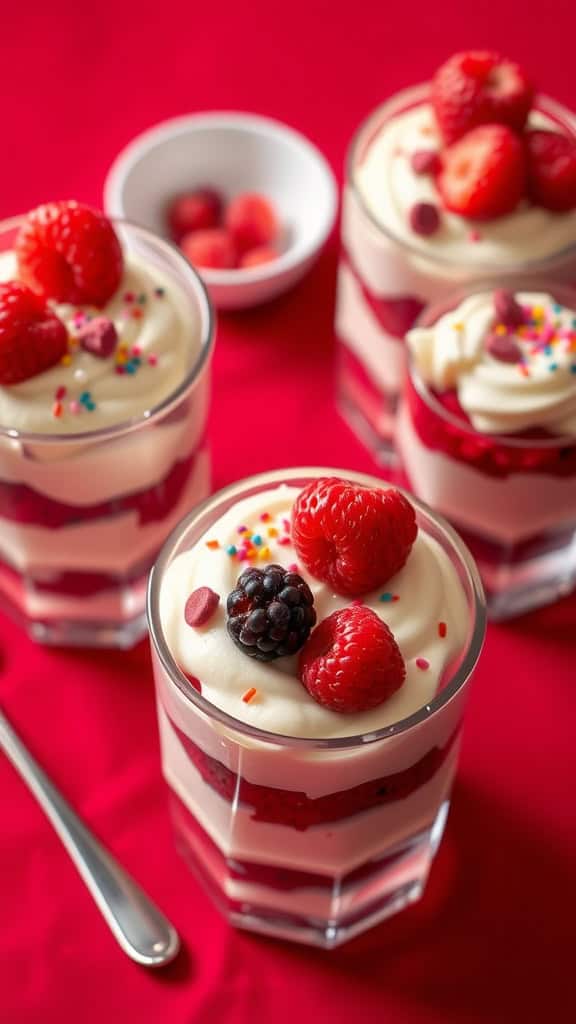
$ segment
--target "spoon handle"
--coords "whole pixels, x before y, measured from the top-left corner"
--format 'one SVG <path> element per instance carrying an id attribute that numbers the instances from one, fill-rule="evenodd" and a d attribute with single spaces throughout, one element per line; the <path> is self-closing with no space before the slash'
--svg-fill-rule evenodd
<path id="1" fill-rule="evenodd" d="M 59 836 L 112 932 L 125 953 L 138 963 L 150 967 L 161 966 L 175 958 L 179 948 L 179 937 L 172 925 L 135 882 L 83 824 L 28 751 L 0 710 L 0 746 L 37 800 Z"/>

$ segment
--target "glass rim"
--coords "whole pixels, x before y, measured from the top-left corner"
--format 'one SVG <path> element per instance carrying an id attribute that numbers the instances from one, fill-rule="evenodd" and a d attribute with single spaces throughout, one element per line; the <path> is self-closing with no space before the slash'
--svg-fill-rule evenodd
<path id="1" fill-rule="evenodd" d="M 502 434 L 491 432 L 483 432 L 475 428 L 472 423 L 463 419 L 445 407 L 422 376 L 416 366 L 414 357 L 407 344 L 409 377 L 419 397 L 434 414 L 452 426 L 474 438 L 482 438 L 505 447 L 521 450 L 527 448 L 545 451 L 549 449 L 571 447 L 576 446 L 576 436 L 566 435 L 551 436 L 546 438 L 521 438 L 512 434 Z M 456 289 L 445 295 L 440 302 L 427 304 L 421 312 L 411 330 L 432 326 L 441 316 L 454 309 L 457 304 L 470 295 L 487 293 L 500 286 L 498 283 L 487 280 Z M 576 287 L 566 284 L 553 284 L 533 280 L 514 283 L 514 291 L 522 291 L 529 287 L 539 287 L 553 298 L 557 296 L 563 303 L 563 296 L 568 295 L 575 300 L 574 309 L 576 314 Z"/>
<path id="2" fill-rule="evenodd" d="M 400 107 L 392 116 L 402 113 L 404 109 L 418 106 L 429 98 L 430 82 L 423 82 L 398 91 L 378 105 L 363 119 L 353 135 L 345 155 L 345 183 L 352 192 L 362 211 L 376 231 L 384 235 L 395 244 L 415 257 L 427 259 L 439 266 L 452 269 L 461 268 L 463 261 L 440 254 L 433 253 L 397 234 L 389 227 L 382 224 L 370 210 L 355 180 L 358 153 L 374 133 L 381 118 L 395 104 L 400 104 L 405 100 L 405 107 Z M 513 274 L 533 271 L 537 268 L 548 268 L 562 263 L 572 252 L 576 257 L 576 241 L 545 257 L 511 264 L 510 262 L 499 263 L 489 259 L 479 259 L 472 265 L 478 270 L 490 269 L 497 273 Z M 569 126 L 576 135 L 576 116 L 566 107 L 544 94 L 538 94 L 533 109 L 552 115 L 559 123 Z"/>
<path id="3" fill-rule="evenodd" d="M 125 218 L 108 217 L 114 225 L 137 233 L 175 255 L 184 268 L 195 295 L 200 313 L 201 336 L 199 353 L 182 382 L 157 404 L 126 420 L 90 431 L 81 431 L 65 434 L 53 434 L 20 430 L 0 425 L 0 437 L 37 445 L 65 445 L 90 444 L 126 434 L 138 429 L 172 409 L 187 393 L 195 383 L 208 363 L 213 351 L 215 342 L 215 313 L 206 287 L 199 274 L 177 246 L 134 221 Z M 22 223 L 26 214 L 0 220 L 0 233 L 16 230 Z"/>
<path id="4" fill-rule="evenodd" d="M 225 486 L 198 505 L 174 528 L 166 540 L 149 575 L 146 608 L 151 643 L 170 680 L 196 709 L 225 727 L 253 740 L 277 746 L 311 750 L 346 750 L 402 734 L 420 725 L 452 700 L 471 676 L 481 652 L 486 632 L 486 606 L 483 588 L 477 567 L 468 549 L 457 533 L 444 518 L 405 490 L 397 488 L 414 506 L 419 516 L 438 527 L 446 544 L 455 551 L 464 570 L 472 601 L 473 629 L 463 658 L 447 685 L 426 704 L 410 715 L 382 728 L 365 733 L 329 738 L 291 736 L 260 729 L 236 718 L 207 700 L 191 684 L 173 657 L 163 631 L 159 613 L 159 597 L 163 576 L 171 561 L 173 550 L 198 519 L 211 507 L 217 508 L 223 501 L 245 492 L 248 487 L 257 488 L 262 484 L 277 485 L 299 481 L 304 477 L 337 476 L 359 483 L 384 484 L 383 480 L 368 474 L 328 467 L 293 467 L 284 471 L 274 470 L 257 474 Z"/>

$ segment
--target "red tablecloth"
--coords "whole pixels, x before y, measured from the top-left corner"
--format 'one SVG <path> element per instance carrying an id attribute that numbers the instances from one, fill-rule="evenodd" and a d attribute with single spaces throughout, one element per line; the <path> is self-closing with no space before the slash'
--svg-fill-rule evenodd
<path id="1" fill-rule="evenodd" d="M 142 1024 L 243 1024 L 271 1020 L 430 1024 L 574 1020 L 574 934 L 576 865 L 575 748 L 576 693 L 575 598 L 506 626 L 491 627 L 469 708 L 461 767 L 445 839 L 423 903 L 336 952 L 322 953 L 232 931 L 221 918 L 173 849 L 161 778 L 149 657 L 146 643 L 127 655 L 39 650 L 6 620 L 0 623 L 3 670 L 0 700 L 23 736 L 80 813 L 172 917 L 186 942 L 186 951 L 173 966 L 157 975 L 136 967 L 119 951 L 52 831 L 9 765 L 0 757 L 0 1019 L 7 1024 L 132 1021 Z M 510 0 L 493 5 L 361 2 L 347 9 L 327 0 L 205 4 L 184 3 L 75 5 L 56 0 L 50 4 L 14 4 L 2 17 L 3 132 L 1 215 L 13 214 L 49 198 L 71 196 L 98 203 L 104 175 L 116 152 L 136 132 L 166 116 L 197 109 L 233 107 L 275 115 L 307 133 L 319 144 L 339 174 L 348 138 L 364 113 L 388 92 L 424 78 L 452 49 L 493 43 L 526 61 L 547 91 L 576 108 L 573 1 L 558 0 L 546 10 Z M 336 244 L 335 239 L 303 286 L 264 310 L 220 317 L 212 427 L 216 485 L 221 485 L 251 471 L 311 461 L 369 470 L 375 466 L 334 411 L 331 357 Z"/>

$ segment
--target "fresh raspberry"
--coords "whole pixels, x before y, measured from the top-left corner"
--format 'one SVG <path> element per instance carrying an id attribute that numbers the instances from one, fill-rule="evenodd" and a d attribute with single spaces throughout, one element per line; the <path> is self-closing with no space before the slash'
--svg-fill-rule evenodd
<path id="1" fill-rule="evenodd" d="M 298 573 L 290 572 L 278 565 L 270 564 L 263 570 L 253 567 L 247 569 L 239 576 L 235 589 L 227 596 L 227 631 L 237 647 L 245 654 L 260 661 L 268 661 L 297 652 L 305 643 L 316 620 L 313 595 L 305 580 Z"/>
<path id="2" fill-rule="evenodd" d="M 523 68 L 517 63 L 507 60 L 497 53 L 488 51 L 467 51 L 453 56 L 440 67 L 433 78 L 431 93 L 431 101 L 442 135 L 447 143 L 452 143 L 477 126 L 490 123 L 504 124 L 520 133 L 523 129 L 533 100 L 533 88 Z"/>
<path id="3" fill-rule="evenodd" d="M 576 206 L 576 137 L 542 129 L 527 132 L 525 137 L 528 166 L 528 193 L 533 202 L 553 211 L 568 211 Z"/>
<path id="4" fill-rule="evenodd" d="M 275 241 L 279 234 L 279 223 L 275 212 L 270 202 L 263 196 L 256 193 L 242 193 L 237 196 L 229 203 L 225 215 L 225 222 L 226 226 L 233 236 L 236 247 L 242 253 L 260 246 L 269 245 Z"/>
<path id="5" fill-rule="evenodd" d="M 192 232 L 186 235 L 181 242 L 182 251 L 194 266 L 203 268 L 222 269 L 233 269 L 237 264 L 237 255 L 231 235 L 224 228 L 214 228 Z"/>
<path id="6" fill-rule="evenodd" d="M 240 260 L 239 267 L 246 269 L 253 267 L 260 266 L 278 259 L 279 253 L 277 249 L 271 245 L 264 245 L 251 249 L 244 253 Z"/>
<path id="7" fill-rule="evenodd" d="M 123 270 L 122 250 L 111 222 L 101 213 L 74 201 L 59 201 L 40 206 L 28 215 L 16 239 L 15 248 L 18 263 L 19 277 L 34 291 L 47 298 L 78 305 L 83 304 L 102 306 L 110 299 L 119 286 Z"/>
<path id="8" fill-rule="evenodd" d="M 525 160 L 522 144 L 516 135 L 507 126 L 492 124 L 475 128 L 445 150 L 442 157 L 442 168 L 436 180 L 436 184 L 446 209 L 472 220 L 482 220 L 500 217 L 513 211 L 522 197 L 525 184 Z"/>
<path id="9" fill-rule="evenodd" d="M 403 657 L 391 631 L 375 612 L 363 606 L 351 606 L 331 614 L 317 626 L 301 652 L 299 660 L 299 677 L 308 693 L 320 704 L 335 712 L 348 713 L 364 711 L 383 703 L 403 684 L 406 673 Z"/>
<path id="10" fill-rule="evenodd" d="M 11 281 L 0 284 L 0 384 L 5 385 L 17 384 L 46 370 L 58 363 L 67 350 L 67 332 L 65 326 L 47 306 L 44 300 L 35 294 L 25 285 L 19 282 Z"/>
<path id="11" fill-rule="evenodd" d="M 218 227 L 221 223 L 223 206 L 222 199 L 219 193 L 213 189 L 207 188 L 199 188 L 192 191 L 181 194 L 172 199 L 168 206 L 166 215 L 170 234 L 174 241 L 179 243 L 185 235 L 193 231 Z"/>
<path id="12" fill-rule="evenodd" d="M 436 233 L 440 227 L 440 218 L 437 207 L 434 204 L 426 202 L 418 202 L 413 205 L 409 212 L 409 219 L 410 225 L 413 231 L 421 236 L 428 237 Z"/>
<path id="13" fill-rule="evenodd" d="M 371 591 L 384 584 L 404 566 L 416 537 L 417 531 L 414 509 L 403 495 L 395 489 L 369 489 L 338 478 L 320 478 L 302 490 L 294 503 L 292 517 L 292 538 L 299 559 L 312 575 L 328 584 L 339 594 L 357 596 Z"/>

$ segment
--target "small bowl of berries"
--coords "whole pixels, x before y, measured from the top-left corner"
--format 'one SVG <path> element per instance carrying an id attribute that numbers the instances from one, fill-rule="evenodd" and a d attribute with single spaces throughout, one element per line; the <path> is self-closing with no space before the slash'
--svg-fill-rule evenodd
<path id="1" fill-rule="evenodd" d="M 333 226 L 337 207 L 337 185 L 325 158 L 304 136 L 280 122 L 255 115 L 232 112 L 192 114 L 163 122 L 134 139 L 118 156 L 107 175 L 103 201 L 108 214 L 133 220 L 174 241 L 200 273 L 216 306 L 223 309 L 237 309 L 258 305 L 283 293 L 300 280 L 315 261 Z"/>

